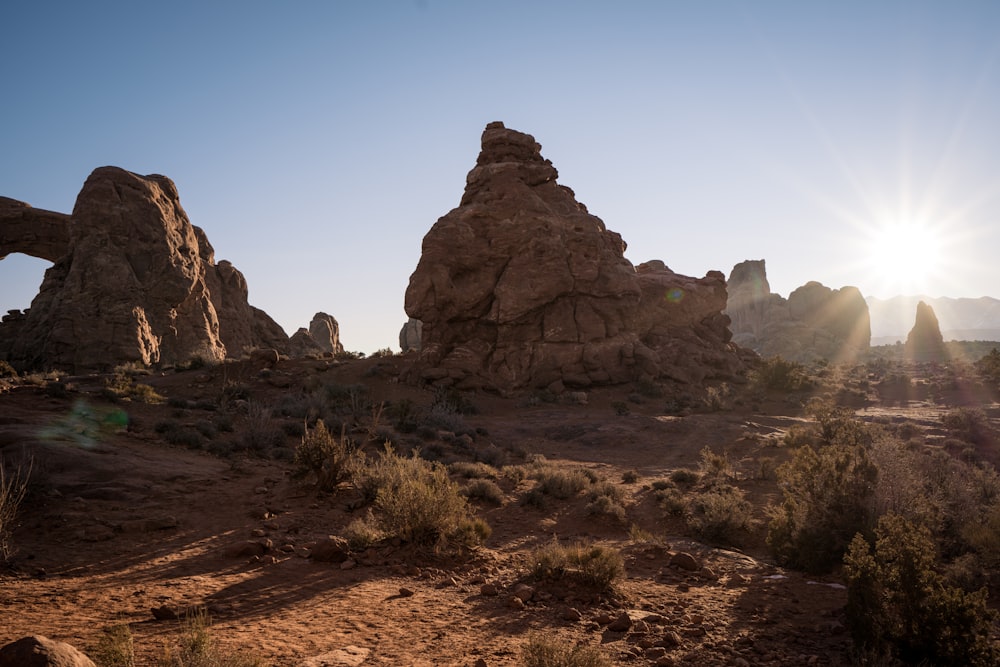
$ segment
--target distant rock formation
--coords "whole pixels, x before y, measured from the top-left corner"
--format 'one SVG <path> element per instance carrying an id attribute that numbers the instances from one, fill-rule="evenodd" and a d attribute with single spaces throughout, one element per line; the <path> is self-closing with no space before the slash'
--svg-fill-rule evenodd
<path id="1" fill-rule="evenodd" d="M 907 337 L 904 347 L 904 357 L 910 360 L 919 361 L 940 362 L 948 360 L 948 358 L 938 320 L 932 307 L 921 300 L 917 305 L 916 310 L 915 322 Z"/>
<path id="2" fill-rule="evenodd" d="M 913 315 L 918 303 L 922 301 L 932 308 L 937 318 L 944 340 L 1000 341 L 1000 299 L 992 297 L 962 298 L 915 296 L 897 296 L 887 299 L 867 298 L 872 324 L 872 345 L 892 344 L 905 341 L 906 335 L 913 323 Z"/>
<path id="3" fill-rule="evenodd" d="M 342 354 L 344 349 L 339 339 L 339 325 L 335 317 L 319 311 L 313 318 L 308 329 L 303 327 L 291 336 L 289 343 L 289 356 L 296 357 L 322 356 Z"/>
<path id="4" fill-rule="evenodd" d="M 401 352 L 405 353 L 411 351 L 420 351 L 421 345 L 422 323 L 418 320 L 411 317 L 402 327 L 399 334 L 399 344 Z"/>
<path id="5" fill-rule="evenodd" d="M 676 274 L 658 260 L 635 267 L 624 257 L 625 241 L 575 199 L 573 191 L 556 183 L 557 169 L 543 157 L 534 138 L 495 122 L 486 126 L 476 166 L 469 173 L 461 205 L 438 220 L 424 238 L 421 257 L 405 294 L 405 310 L 410 317 L 422 321 L 420 375 L 426 381 L 505 390 L 532 387 L 577 387 L 624 382 L 642 378 L 667 378 L 696 384 L 709 377 L 731 379 L 744 368 L 740 350 L 730 343 L 724 275 L 713 271 L 701 280 Z"/>
<path id="6" fill-rule="evenodd" d="M 789 360 L 806 362 L 821 358 L 837 361 L 852 360 L 869 349 L 871 339 L 869 314 L 865 300 L 857 288 L 849 287 L 833 290 L 814 281 L 795 289 L 787 299 L 770 292 L 764 260 L 748 260 L 733 267 L 728 283 L 729 300 L 725 310 L 732 322 L 733 340 L 739 344 L 751 348 L 766 357 L 777 355 Z"/>
<path id="7" fill-rule="evenodd" d="M 259 346 L 285 351 L 289 339 L 283 330 L 264 312 L 247 304 L 247 285 L 243 275 L 227 261 L 215 263 L 213 249 L 203 231 L 189 222 L 173 182 L 163 175 L 142 176 L 114 167 L 101 167 L 91 174 L 80 192 L 71 216 L 41 211 L 7 198 L 0 207 L 1 252 L 23 252 L 54 261 L 27 313 L 4 320 L 0 328 L 0 356 L 19 367 L 54 367 L 65 369 L 108 367 L 125 362 L 137 362 L 149 365 L 179 363 L 198 358 L 211 362 L 239 356 Z"/>

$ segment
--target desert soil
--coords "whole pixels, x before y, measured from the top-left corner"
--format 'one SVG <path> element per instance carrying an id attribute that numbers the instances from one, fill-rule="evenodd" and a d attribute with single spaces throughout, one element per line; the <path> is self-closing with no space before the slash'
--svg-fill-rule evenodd
<path id="1" fill-rule="evenodd" d="M 178 635 L 180 622 L 168 617 L 198 608 L 209 610 L 214 641 L 224 648 L 250 651 L 272 665 L 518 665 L 523 643 L 535 633 L 566 642 L 599 645 L 615 663 L 647 665 L 847 665 L 850 640 L 844 626 L 845 593 L 838 574 L 819 579 L 773 566 L 759 533 L 739 550 L 702 544 L 683 535 L 684 526 L 658 506 L 651 483 L 679 468 L 697 468 L 704 448 L 729 455 L 742 488 L 765 521 L 765 506 L 780 497 L 773 476 L 757 475 L 763 459 L 777 465 L 789 454 L 779 441 L 785 429 L 803 420 L 801 401 L 783 398 L 711 412 L 666 416 L 661 399 L 627 402 L 628 388 L 589 391 L 585 404 L 569 400 L 551 403 L 481 394 L 470 397 L 478 412 L 464 417 L 480 449 L 494 445 L 514 464 L 537 454 L 565 466 L 581 466 L 624 488 L 627 519 L 622 522 L 591 516 L 584 495 L 539 508 L 519 502 L 534 482 L 507 483 L 502 506 L 476 505 L 493 530 L 485 546 L 463 556 L 444 556 L 390 544 L 354 555 L 347 563 L 320 563 L 308 557 L 310 544 L 339 532 L 363 510 L 355 510 L 350 489 L 326 495 L 292 475 L 292 462 L 235 454 L 225 458 L 166 443 L 153 425 L 166 418 L 189 424 L 218 415 L 194 406 L 217 400 L 237 374 L 256 399 L 274 405 L 309 382 L 365 383 L 376 400 L 429 406 L 433 392 L 396 382 L 398 359 L 337 362 L 323 360 L 283 362 L 267 374 L 233 367 L 160 373 L 139 378 L 171 401 L 155 405 L 105 400 L 101 376 L 63 378 L 67 392 L 24 382 L 0 394 L 0 447 L 7 455 L 24 448 L 35 456 L 35 481 L 12 539 L 17 554 L 0 574 L 0 646 L 29 634 L 42 634 L 91 651 L 108 625 L 130 623 L 140 664 L 151 664 Z M 627 574 L 612 594 L 598 595 L 571 587 L 533 596 L 525 605 L 511 600 L 518 584 L 526 580 L 527 553 L 554 540 L 598 542 L 622 550 Z M 872 406 L 859 412 L 910 419 L 932 431 L 942 405 L 905 402 Z M 90 420 L 120 410 L 129 414 L 129 428 L 92 430 Z M 691 572 L 670 563 L 676 553 L 689 552 L 704 569 Z M 236 432 L 216 436 L 238 441 L 249 420 L 234 407 Z M 626 629 L 614 623 L 625 613 L 633 623 Z M 293 448 L 300 438 L 289 434 L 287 447 Z"/>

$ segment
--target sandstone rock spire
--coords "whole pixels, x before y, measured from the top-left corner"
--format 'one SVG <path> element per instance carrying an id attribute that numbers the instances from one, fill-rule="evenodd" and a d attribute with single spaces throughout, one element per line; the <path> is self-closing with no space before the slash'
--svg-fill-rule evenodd
<path id="1" fill-rule="evenodd" d="M 481 152 L 468 177 L 460 205 L 438 220 L 423 239 L 421 257 L 405 293 L 406 314 L 422 322 L 420 363 L 423 380 L 504 389 L 551 386 L 586 386 L 662 377 L 697 383 L 707 377 L 731 377 L 743 368 L 738 350 L 729 343 L 728 319 L 722 313 L 727 299 L 723 274 L 711 271 L 703 280 L 677 275 L 659 261 L 635 267 L 624 256 L 626 242 L 576 200 L 572 190 L 557 183 L 558 173 L 533 137 L 493 121 L 483 131 Z"/>

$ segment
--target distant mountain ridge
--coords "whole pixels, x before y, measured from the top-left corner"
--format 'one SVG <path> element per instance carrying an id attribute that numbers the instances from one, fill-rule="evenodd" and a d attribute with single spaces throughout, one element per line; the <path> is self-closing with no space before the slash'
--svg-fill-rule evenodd
<path id="1" fill-rule="evenodd" d="M 892 344 L 897 341 L 905 341 L 907 334 L 914 324 L 917 305 L 921 300 L 931 306 L 937 317 L 944 340 L 1000 340 L 1000 300 L 992 297 L 964 298 L 939 297 L 935 298 L 920 295 L 910 296 L 898 296 L 887 299 L 867 297 L 871 321 L 871 345 Z"/>

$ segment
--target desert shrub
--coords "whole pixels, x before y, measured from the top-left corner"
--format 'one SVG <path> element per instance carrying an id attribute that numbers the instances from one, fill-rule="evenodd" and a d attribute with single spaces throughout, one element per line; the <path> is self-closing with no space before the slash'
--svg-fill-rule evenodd
<path id="1" fill-rule="evenodd" d="M 294 460 L 298 474 L 305 475 L 311 473 L 315 476 L 317 488 L 325 492 L 333 491 L 340 483 L 352 477 L 361 460 L 361 456 L 354 442 L 346 435 L 346 431 L 342 429 L 339 437 L 330 433 L 322 419 L 318 420 L 314 428 L 307 431 L 295 453 Z"/>
<path id="2" fill-rule="evenodd" d="M 31 462 L 23 462 L 9 471 L 0 459 L 0 564 L 7 562 L 13 553 L 13 547 L 10 540 L 20 506 L 27 492 L 31 476 L 32 466 Z"/>
<path id="3" fill-rule="evenodd" d="M 975 368 L 978 374 L 987 382 L 1000 390 L 1000 350 L 994 347 L 990 352 L 978 360 L 975 364 Z"/>
<path id="4" fill-rule="evenodd" d="M 211 420 L 200 420 L 194 423 L 195 430 L 207 439 L 211 440 L 217 435 L 218 431 L 216 426 Z"/>
<path id="5" fill-rule="evenodd" d="M 847 621 L 858 654 L 902 660 L 906 664 L 989 666 L 998 664 L 1000 652 L 990 637 L 996 614 L 987 607 L 985 588 L 972 594 L 948 585 L 935 568 L 935 546 L 928 529 L 890 513 L 879 520 L 874 548 L 859 534 L 852 541 L 845 558 L 845 572 L 848 583 Z"/>
<path id="6" fill-rule="evenodd" d="M 684 468 L 680 468 L 671 472 L 669 479 L 675 485 L 683 487 L 690 487 L 697 483 L 701 478 L 701 474 L 696 471 Z"/>
<path id="7" fill-rule="evenodd" d="M 774 509 L 766 542 L 780 563 L 812 572 L 827 571 L 840 561 L 853 535 L 860 532 L 868 535 L 875 522 L 874 494 L 877 470 L 864 449 L 860 446 L 833 444 L 816 449 L 806 446 L 797 449 L 792 459 L 778 468 L 777 474 L 784 501 Z"/>
<path id="8" fill-rule="evenodd" d="M 540 469 L 534 476 L 538 483 L 537 488 L 545 495 L 560 499 L 567 499 L 577 494 L 586 488 L 590 483 L 590 479 L 583 469 L 576 468 L 570 469 L 561 469 L 551 466 Z"/>
<path id="9" fill-rule="evenodd" d="M 714 484 L 706 490 L 695 493 L 688 501 L 686 517 L 689 528 L 698 536 L 709 541 L 728 544 L 739 544 L 754 525 L 751 506 L 740 489 L 729 484 Z"/>
<path id="10" fill-rule="evenodd" d="M 626 511 L 619 501 L 605 495 L 598 495 L 589 502 L 586 508 L 588 514 L 594 516 L 602 516 L 611 519 L 620 523 L 624 523 L 626 519 Z"/>
<path id="11" fill-rule="evenodd" d="M 496 505 L 503 505 L 504 493 L 493 480 L 479 478 L 473 480 L 461 488 L 461 492 L 465 497 Z"/>
<path id="12" fill-rule="evenodd" d="M 448 466 L 450 473 L 468 479 L 497 479 L 499 471 L 491 465 L 480 462 L 457 461 L 452 463 Z"/>
<path id="13" fill-rule="evenodd" d="M 246 428 L 243 437 L 243 445 L 252 452 L 262 454 L 275 447 L 284 446 L 286 436 L 272 416 L 271 409 L 267 406 L 257 401 L 249 401 Z"/>
<path id="14" fill-rule="evenodd" d="M 622 483 L 627 484 L 631 484 L 637 482 L 639 478 L 639 472 L 633 469 L 622 473 Z"/>
<path id="15" fill-rule="evenodd" d="M 110 377 L 105 379 L 102 394 L 105 398 L 113 402 L 121 400 L 128 401 L 136 401 L 151 404 L 160 403 L 165 400 L 163 396 L 157 393 L 153 387 L 147 384 L 135 383 L 133 372 L 119 367 Z"/>
<path id="16" fill-rule="evenodd" d="M 201 449 L 204 445 L 204 437 L 197 431 L 191 428 L 184 426 L 179 426 L 168 431 L 163 434 L 166 441 L 173 445 L 182 446 L 191 449 Z"/>
<path id="17" fill-rule="evenodd" d="M 783 392 L 799 391 L 810 386 L 809 379 L 804 366 L 797 362 L 786 360 L 779 356 L 775 356 L 761 361 L 751 374 L 751 383 L 760 389 Z"/>
<path id="18" fill-rule="evenodd" d="M 451 481 L 444 465 L 426 461 L 416 456 L 400 457 L 388 445 L 381 454 L 360 472 L 356 482 L 364 497 L 373 498 L 374 516 L 379 529 L 387 536 L 420 546 L 441 547 L 469 547 L 481 543 L 489 536 L 489 527 L 485 522 L 474 517 L 457 485 Z"/>
<path id="19" fill-rule="evenodd" d="M 130 626 L 123 622 L 105 628 L 97 644 L 90 654 L 92 658 L 98 667 L 135 667 L 135 650 L 133 637 Z"/>
<path id="20" fill-rule="evenodd" d="M 625 416 L 629 415 L 631 411 L 628 405 L 625 401 L 615 400 L 617 401 L 612 401 L 611 406 L 617 416 Z"/>
<path id="21" fill-rule="evenodd" d="M 532 636 L 522 648 L 521 655 L 523 667 L 610 667 L 612 663 L 599 648 L 583 644 L 575 645 L 567 644 L 538 634 Z"/>
<path id="22" fill-rule="evenodd" d="M 951 411 L 942 416 L 941 420 L 944 427 L 950 431 L 953 436 L 967 442 L 979 445 L 986 444 L 992 439 L 994 432 L 984 412 L 978 408 L 959 408 Z"/>
<path id="23" fill-rule="evenodd" d="M 387 416 L 392 423 L 394 428 L 401 433 L 407 434 L 412 433 L 418 428 L 422 417 L 420 411 L 411 400 L 404 398 L 397 402 L 387 406 Z"/>
<path id="24" fill-rule="evenodd" d="M 532 577 L 541 581 L 570 581 L 602 591 L 610 589 L 614 583 L 624 576 L 624 559 L 616 548 L 593 544 L 577 543 L 570 545 L 561 545 L 556 540 L 531 552 L 529 559 Z"/>
<path id="25" fill-rule="evenodd" d="M 180 635 L 175 641 L 165 646 L 163 653 L 156 662 L 157 667 L 264 667 L 265 663 L 262 659 L 254 655 L 228 651 L 217 647 L 210 632 L 211 622 L 207 613 L 201 612 L 190 615 L 184 621 Z"/>
<path id="26" fill-rule="evenodd" d="M 707 446 L 702 449 L 700 454 L 701 458 L 699 466 L 701 481 L 708 484 L 717 481 L 731 480 L 734 476 L 734 471 L 730 459 L 726 453 L 719 454 L 714 452 Z"/>
<path id="27" fill-rule="evenodd" d="M 384 537 L 373 514 L 369 511 L 364 517 L 357 518 L 351 521 L 346 527 L 343 532 L 343 536 L 347 541 L 350 549 L 358 551 L 366 549 L 378 543 Z"/>
<path id="28" fill-rule="evenodd" d="M 466 396 L 460 391 L 454 387 L 443 388 L 439 387 L 435 391 L 431 404 L 432 411 L 436 409 L 441 412 L 447 412 L 465 415 L 470 415 L 477 414 L 478 411 L 474 404 L 470 402 Z"/>
<path id="29" fill-rule="evenodd" d="M 667 514 L 674 516 L 683 516 L 687 511 L 687 502 L 683 493 L 677 486 L 670 482 L 666 482 L 670 484 L 656 489 L 655 493 L 655 497 L 658 504 Z"/>
<path id="30" fill-rule="evenodd" d="M 10 378 L 17 379 L 18 375 L 17 371 L 12 367 L 10 363 L 5 360 L 0 360 L 0 378 Z"/>

